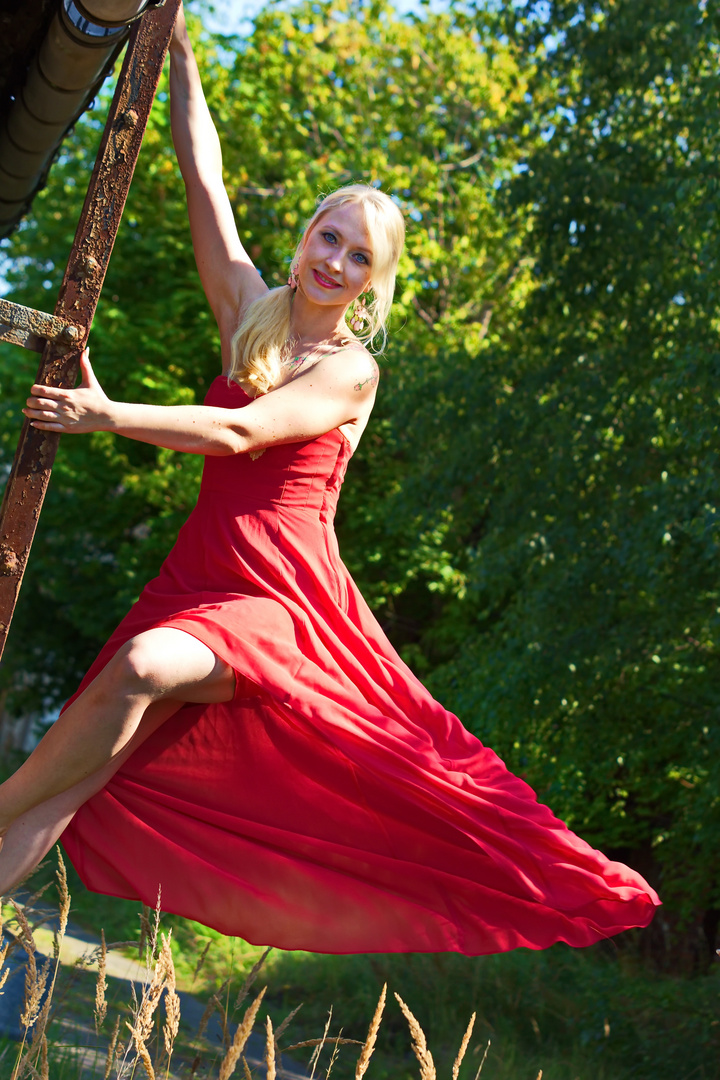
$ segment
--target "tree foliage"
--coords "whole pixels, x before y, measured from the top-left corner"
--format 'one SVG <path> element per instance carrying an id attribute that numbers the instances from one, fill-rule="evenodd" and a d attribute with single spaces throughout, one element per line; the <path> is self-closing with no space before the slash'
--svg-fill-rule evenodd
<path id="1" fill-rule="evenodd" d="M 456 431 L 467 411 L 481 419 L 485 452 L 480 483 L 461 484 L 463 590 L 430 628 L 456 655 L 434 677 L 432 685 L 533 781 L 546 799 L 594 842 L 631 856 L 659 882 L 665 899 L 689 913 L 718 906 L 717 850 L 720 824 L 718 761 L 717 386 L 720 369 L 717 342 L 717 49 L 708 6 L 673 2 L 649 5 L 627 1 L 592 5 L 556 4 L 528 10 L 509 32 L 532 49 L 551 32 L 556 40 L 531 81 L 527 125 L 545 134 L 507 190 L 505 206 L 533 227 L 524 235 L 537 279 L 514 334 L 503 337 L 492 359 L 504 358 L 504 386 L 476 383 L 479 396 L 451 412 L 446 424 Z M 470 465 L 459 447 L 437 464 L 433 492 L 448 492 Z M 459 509 L 438 497 L 434 520 Z"/>
<path id="2" fill-rule="evenodd" d="M 199 58 L 224 147 L 226 176 L 241 237 L 270 283 L 284 280 L 289 255 L 319 193 L 353 179 L 381 183 L 406 211 L 409 229 L 378 407 L 350 470 L 338 523 L 346 560 L 397 646 L 445 702 L 582 834 L 654 876 L 669 904 L 689 916 L 719 905 L 714 853 L 720 841 L 718 710 L 717 463 L 718 271 L 715 241 L 718 202 L 717 71 L 713 2 L 621 0 L 513 5 L 462 4 L 400 16 L 382 0 L 334 0 L 264 8 L 243 39 L 211 39 L 194 20 Z M 18 703 L 64 696 L 168 549 L 195 496 L 200 460 L 99 434 L 63 442 L 2 672 Z M 217 335 L 196 278 L 164 92 L 156 103 L 92 337 L 92 359 L 110 395 L 166 403 L 199 400 L 218 369 Z M 13 298 L 47 309 L 58 285 L 102 123 L 91 114 L 79 123 L 32 214 L 9 247 Z M 1 464 L 9 462 L 31 369 L 17 350 L 2 348 Z"/>

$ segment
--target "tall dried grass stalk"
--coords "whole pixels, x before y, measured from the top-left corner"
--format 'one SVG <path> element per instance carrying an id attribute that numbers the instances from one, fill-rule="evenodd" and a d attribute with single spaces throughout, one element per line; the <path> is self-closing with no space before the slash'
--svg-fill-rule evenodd
<path id="1" fill-rule="evenodd" d="M 199 1022 L 197 1033 L 198 1037 L 202 1037 L 204 1034 L 210 1019 L 217 1005 L 217 995 L 212 995 L 208 1000 Z"/>
<path id="2" fill-rule="evenodd" d="M 149 970 L 151 961 L 155 958 L 158 950 L 159 931 L 161 915 L 161 887 L 159 884 L 157 897 L 153 915 L 154 915 L 150 928 L 149 941 L 149 950 L 146 954 L 146 961 Z"/>
<path id="3" fill-rule="evenodd" d="M 231 1077 L 242 1054 L 251 1032 L 261 1003 L 267 989 L 265 986 L 260 992 L 253 1003 L 247 1009 L 236 1031 L 232 1042 L 220 1067 L 219 1080 L 227 1080 Z"/>
<path id="4" fill-rule="evenodd" d="M 105 1070 L 103 1080 L 110 1080 L 110 1076 L 115 1062 L 116 1052 L 118 1046 L 118 1042 L 120 1022 L 120 1015 L 117 1014 L 114 1027 L 107 1053 Z"/>
<path id="5" fill-rule="evenodd" d="M 39 1071 L 40 1080 L 50 1080 L 49 1074 L 48 1051 L 48 1045 L 46 1035 L 43 1033 L 41 1041 Z"/>
<path id="6" fill-rule="evenodd" d="M 17 1058 L 15 1068 L 12 1074 L 12 1080 L 20 1080 L 28 1072 L 34 1077 L 38 1077 L 39 1073 L 32 1063 L 33 1058 L 38 1064 L 38 1059 L 42 1054 L 42 1042 L 45 1037 L 51 1003 L 51 991 L 46 997 L 35 1023 L 30 1043 L 23 1057 L 23 1053 L 28 1034 L 28 1027 L 24 1031 L 23 1038 Z"/>
<path id="7" fill-rule="evenodd" d="M 176 990 L 176 975 L 171 951 L 168 943 L 166 961 L 167 968 L 165 1005 L 166 1019 L 163 1028 L 163 1038 L 168 1061 L 168 1070 L 175 1040 L 179 1031 L 180 1017 L 180 999 Z"/>
<path id="8" fill-rule="evenodd" d="M 227 1021 L 225 1013 L 225 1008 L 221 999 L 221 995 L 225 993 L 229 984 L 230 978 L 228 977 L 216 993 L 211 996 L 201 1017 L 197 1033 L 199 1037 L 204 1034 L 213 1012 L 217 1011 L 221 1017 L 223 1028 L 223 1040 L 226 1041 L 227 1035 Z"/>
<path id="9" fill-rule="evenodd" d="M 19 936 L 21 944 L 29 954 L 34 954 L 36 950 L 36 945 L 30 925 L 23 909 L 12 897 L 11 902 L 19 928 Z"/>
<path id="10" fill-rule="evenodd" d="M 39 972 L 34 953 L 29 953 L 25 979 L 25 995 L 23 1009 L 20 1016 L 20 1024 L 27 1029 L 34 1026 L 40 1014 L 44 994 L 47 986 L 50 969 L 50 959 L 46 960 Z"/>
<path id="11" fill-rule="evenodd" d="M 59 924 L 53 936 L 54 970 L 48 986 L 48 980 L 52 961 L 47 959 L 38 975 L 35 957 L 35 941 L 24 912 L 19 920 L 22 930 L 22 939 L 29 957 L 26 973 L 26 993 L 23 1013 L 20 1018 L 25 1027 L 22 1044 L 23 1048 L 30 1027 L 33 1027 L 32 1039 L 24 1060 L 26 1068 L 35 1076 L 45 1080 L 48 1069 L 47 1058 L 47 1031 L 53 997 L 60 965 L 60 947 L 66 931 L 70 906 L 70 900 L 65 866 L 58 847 L 57 851 L 58 867 L 56 874 L 59 898 Z M 51 883 L 47 883 L 32 896 L 25 906 L 28 911 L 44 893 Z M 49 920 L 44 915 L 35 925 L 41 925 Z M 35 1064 L 40 1066 L 40 1072 L 30 1063 L 34 1056 Z M 14 903 L 16 914 L 20 913 L 20 909 Z M 15 1075 L 22 1075 L 21 1069 Z"/>
<path id="12" fill-rule="evenodd" d="M 59 897 L 59 929 L 55 936 L 55 959 L 59 959 L 59 954 L 60 942 L 66 933 L 70 909 L 70 896 L 68 886 L 66 868 L 59 847 L 57 849 L 58 868 L 56 872 L 57 885 Z"/>
<path id="13" fill-rule="evenodd" d="M 489 1039 L 485 1048 L 484 1054 L 482 1059 L 474 1080 L 478 1080 L 482 1072 L 491 1044 L 491 1040 Z"/>
<path id="14" fill-rule="evenodd" d="M 95 996 L 94 1017 L 96 1034 L 99 1034 L 107 1014 L 106 992 L 108 987 L 106 979 L 107 961 L 107 948 L 103 929 L 101 929 L 101 941 L 98 959 L 98 974 L 96 983 Z"/>
<path id="15" fill-rule="evenodd" d="M 148 1049 L 146 1043 L 135 1044 L 138 1057 L 144 1067 L 148 1080 L 156 1080 L 156 1076 L 151 1057 Z"/>
<path id="16" fill-rule="evenodd" d="M 47 1073 L 42 1074 L 36 1066 L 41 1067 L 41 1060 L 37 1059 L 34 1066 L 30 1060 L 32 1053 L 29 1049 L 15 1069 L 12 1074 L 12 1080 L 23 1080 L 24 1077 L 28 1076 L 35 1080 L 49 1080 Z"/>
<path id="17" fill-rule="evenodd" d="M 217 1014 L 220 1022 L 222 1035 L 222 1043 L 225 1050 L 229 1048 L 232 1042 L 230 1022 L 229 1009 L 228 993 L 226 990 L 226 996 L 225 1001 L 220 1000 L 219 996 L 216 996 L 217 1008 Z"/>
<path id="18" fill-rule="evenodd" d="M 30 1054 L 30 1050 L 26 1051 L 22 1056 L 22 1052 L 24 1049 L 24 1042 L 19 1051 L 11 1076 L 11 1080 L 21 1080 L 28 1070 Z"/>
<path id="19" fill-rule="evenodd" d="M 264 965 L 268 956 L 272 949 L 268 946 L 253 966 L 248 974 L 239 990 L 234 1006 L 236 1011 L 240 1006 L 249 992 L 256 979 L 258 974 Z"/>
<path id="20" fill-rule="evenodd" d="M 140 928 L 140 936 L 138 942 L 138 954 L 141 958 L 146 955 L 146 946 L 152 935 L 152 931 L 150 921 L 151 908 L 143 903 L 139 912 Z"/>
<path id="21" fill-rule="evenodd" d="M 69 907 L 69 897 L 64 865 L 58 854 L 60 870 L 58 874 L 60 899 L 60 925 L 54 936 L 54 953 L 55 961 L 52 981 L 49 977 L 52 961 L 48 958 L 38 972 L 36 953 L 37 949 L 32 930 L 25 912 L 44 894 L 50 883 L 39 890 L 32 896 L 23 909 L 12 899 L 15 915 L 19 928 L 18 940 L 28 954 L 25 976 L 25 994 L 20 1020 L 24 1030 L 13 1073 L 13 1080 L 18 1080 L 28 1072 L 42 1080 L 48 1080 L 47 1045 L 46 1035 L 53 993 L 59 967 L 60 943 L 65 932 Z M 9 944 L 2 949 L 1 967 L 8 953 Z M 0 978 L 0 988 L 4 985 L 7 975 L 7 970 Z M 23 1054 L 31 1028 L 32 1034 L 29 1047 Z M 36 925 L 47 922 L 47 916 L 43 916 Z"/>
<path id="22" fill-rule="evenodd" d="M 166 1010 L 166 1022 L 163 1029 L 164 1042 L 168 1058 L 171 1056 L 175 1039 L 176 1039 L 179 1029 L 180 1019 L 180 997 L 174 989 L 173 991 L 168 993 L 165 1004 Z"/>
<path id="23" fill-rule="evenodd" d="M 331 1072 L 339 1054 L 339 1048 L 343 1041 L 338 1035 L 338 1038 L 334 1040 L 334 1046 L 325 1076 L 325 1080 L 329 1080 Z"/>
<path id="24" fill-rule="evenodd" d="M 332 1019 L 333 1010 L 332 1005 L 328 1014 L 328 1018 L 325 1027 L 322 1038 L 316 1041 L 316 1048 L 311 1056 L 310 1063 L 312 1070 L 310 1080 L 314 1080 L 315 1073 L 318 1061 L 324 1047 L 329 1031 Z"/>
<path id="25" fill-rule="evenodd" d="M 195 982 L 200 972 L 203 967 L 208 953 L 212 943 L 212 941 L 208 940 L 197 962 L 193 975 L 193 982 Z"/>
<path id="26" fill-rule="evenodd" d="M 287 1029 L 291 1022 L 302 1007 L 302 1003 L 297 1006 L 286 1016 L 277 1029 L 275 1033 L 276 1048 L 280 1039 Z"/>
<path id="27" fill-rule="evenodd" d="M 424 1033 L 418 1021 L 403 1000 L 395 992 L 395 997 L 399 1004 L 401 1009 L 407 1020 L 413 1040 L 413 1049 L 420 1065 L 420 1080 L 437 1080 L 436 1072 L 432 1056 L 428 1048 Z"/>
<path id="28" fill-rule="evenodd" d="M 271 1017 L 268 1015 L 266 1018 L 266 1050 L 265 1054 L 266 1060 L 266 1080 L 276 1080 L 275 1039 Z"/>
<path id="29" fill-rule="evenodd" d="M 129 1025 L 133 1039 L 139 1045 L 146 1042 L 152 1031 L 154 1014 L 158 1006 L 164 984 L 164 978 L 158 963 L 153 974 L 151 982 L 144 990 L 137 1014 L 133 1025 Z"/>
<path id="30" fill-rule="evenodd" d="M 370 1060 L 373 1054 L 382 1017 L 386 1001 L 387 987 L 387 982 L 383 987 L 372 1019 L 370 1025 L 366 1039 L 357 1062 L 355 1074 L 355 1080 L 361 1080 L 368 1068 Z"/>
<path id="31" fill-rule="evenodd" d="M 9 975 L 10 968 L 5 966 L 10 945 L 9 939 L 5 937 L 4 930 L 4 924 L 2 920 L 2 910 L 0 905 L 0 991 L 1 991 Z"/>
<path id="32" fill-rule="evenodd" d="M 286 1053 L 302 1048 L 323 1046 L 325 1042 L 329 1042 L 340 1045 L 347 1045 L 362 1046 L 363 1044 L 358 1040 L 346 1038 L 336 1037 L 327 1038 L 327 1036 L 323 1036 L 322 1038 L 318 1038 L 300 1041 L 285 1048 Z"/>
<path id="33" fill-rule="evenodd" d="M 161 997 L 171 975 L 174 981 L 174 969 L 170 944 L 171 934 L 161 936 L 161 946 L 149 984 L 144 987 L 143 994 L 132 1025 L 127 1024 L 138 1059 L 142 1062 L 149 1080 L 155 1080 L 155 1073 L 147 1046 L 153 1028 L 154 1018 Z M 148 965 L 153 952 L 153 937 L 148 943 Z"/>
<path id="34" fill-rule="evenodd" d="M 476 1018 L 476 1013 L 474 1012 L 471 1017 L 469 1023 L 462 1040 L 457 1056 L 453 1065 L 452 1074 L 452 1080 L 458 1080 L 460 1067 L 466 1053 L 474 1026 Z"/>
<path id="35" fill-rule="evenodd" d="M 29 912 L 34 912 L 37 901 L 42 898 L 52 885 L 50 880 L 43 885 L 24 902 L 24 909 Z M 48 916 L 46 912 L 38 919 L 33 928 L 34 929 L 48 921 Z"/>
<path id="36" fill-rule="evenodd" d="M 292 1010 L 283 1020 L 275 1032 L 274 1039 L 277 1064 L 277 1069 L 281 1076 L 283 1075 L 282 1066 L 282 1059 L 280 1049 L 279 1041 L 287 1029 L 290 1023 L 302 1007 L 302 1003 Z"/>
<path id="37" fill-rule="evenodd" d="M 36 1022 L 31 1045 L 32 1049 L 36 1049 L 47 1028 L 52 1004 L 52 989 L 46 995 Z"/>

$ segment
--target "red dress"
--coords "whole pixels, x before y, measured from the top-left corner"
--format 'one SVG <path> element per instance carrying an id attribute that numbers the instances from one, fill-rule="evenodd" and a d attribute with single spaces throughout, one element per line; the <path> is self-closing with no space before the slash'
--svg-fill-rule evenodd
<path id="1" fill-rule="evenodd" d="M 137 750 L 103 790 L 80 808 L 62 841 L 88 889 L 155 904 L 160 885 L 163 908 L 258 944 L 323 952 L 452 951 L 475 954 L 548 946 L 559 940 L 579 947 L 649 921 L 660 900 L 640 875 L 591 848 L 535 799 L 536 795 L 432 697 L 395 653 L 340 560 L 332 520 L 351 448 L 338 429 L 313 440 L 268 448 L 253 460 L 250 455 L 207 457 L 199 499 L 166 561 L 100 654 L 81 686 L 87 685 L 124 641 L 154 626 L 175 626 L 204 642 L 237 672 L 236 697 L 226 704 L 186 705 Z M 229 408 L 247 404 L 245 391 L 221 377 L 212 384 L 206 403 Z"/>

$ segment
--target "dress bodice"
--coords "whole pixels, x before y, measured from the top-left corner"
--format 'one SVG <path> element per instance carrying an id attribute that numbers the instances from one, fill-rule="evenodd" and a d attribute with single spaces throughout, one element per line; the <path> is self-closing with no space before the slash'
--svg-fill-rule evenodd
<path id="1" fill-rule="evenodd" d="M 303 441 L 271 446 L 254 453 L 206 457 L 202 482 L 202 492 L 221 491 L 236 506 L 243 503 L 281 504 L 290 507 L 334 513 L 340 490 L 352 449 L 346 437 L 336 428 L 318 437 Z M 224 408 L 243 408 L 253 400 L 239 385 L 221 376 L 213 381 L 205 399 L 205 405 Z"/>

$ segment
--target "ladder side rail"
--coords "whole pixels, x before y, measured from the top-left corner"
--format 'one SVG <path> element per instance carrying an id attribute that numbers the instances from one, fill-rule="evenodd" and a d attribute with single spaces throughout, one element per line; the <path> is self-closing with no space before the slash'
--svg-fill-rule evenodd
<path id="1" fill-rule="evenodd" d="M 79 329 L 79 336 L 71 345 L 52 339 L 45 345 L 36 381 L 41 384 L 69 388 L 75 385 L 81 353 L 89 334 L 143 138 L 174 27 L 180 0 L 166 0 L 165 5 L 148 11 L 133 27 L 54 312 L 56 318 Z M 60 434 L 33 429 L 25 420 L 0 511 L 0 658 L 3 652 L 58 445 Z"/>

